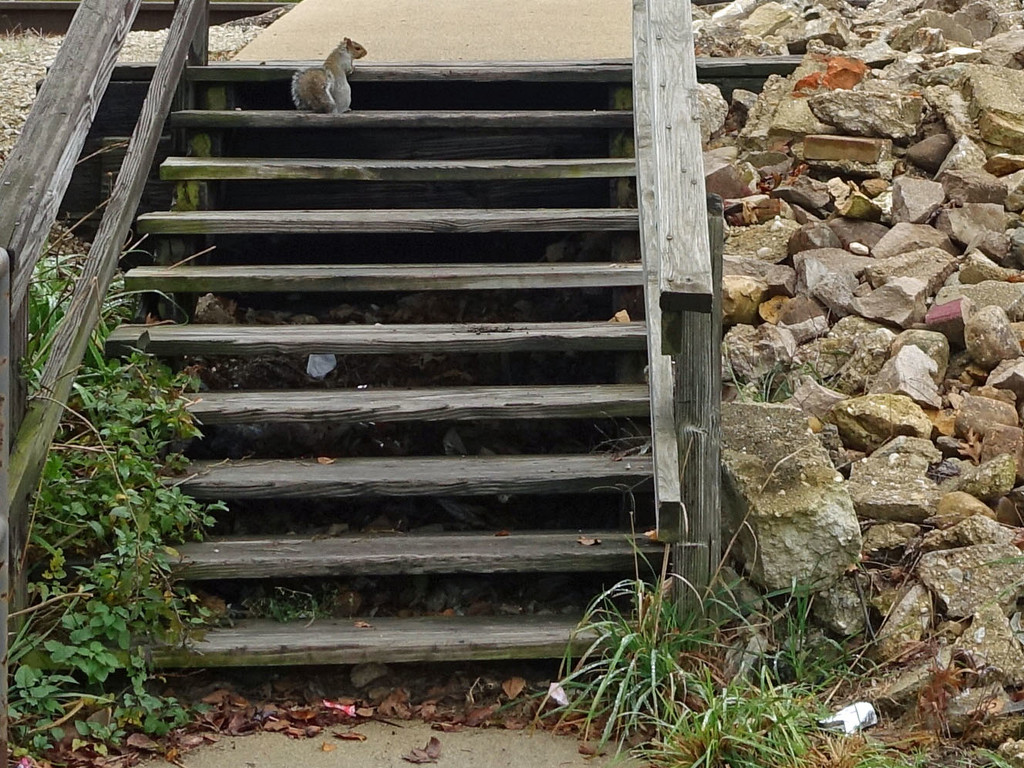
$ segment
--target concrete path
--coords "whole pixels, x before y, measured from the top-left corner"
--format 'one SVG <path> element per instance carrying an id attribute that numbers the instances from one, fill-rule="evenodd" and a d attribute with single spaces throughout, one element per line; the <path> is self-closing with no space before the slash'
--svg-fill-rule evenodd
<path id="1" fill-rule="evenodd" d="M 638 768 L 642 763 L 622 757 L 606 756 L 588 758 L 579 753 L 577 739 L 569 736 L 557 736 L 545 731 L 511 731 L 495 729 L 467 729 L 453 733 L 440 733 L 423 723 L 406 722 L 393 726 L 371 721 L 353 729 L 366 736 L 363 742 L 336 739 L 330 731 L 316 738 L 295 741 L 281 734 L 261 733 L 243 737 L 225 738 L 218 742 L 180 756 L 176 765 L 185 768 L 408 768 L 412 764 L 401 759 L 415 748 L 423 749 L 432 736 L 441 742 L 441 753 L 437 763 L 440 768 L 613 768 Z M 147 764 L 147 768 L 169 768 L 170 764 L 162 760 L 155 760 Z"/>
<path id="2" fill-rule="evenodd" d="M 541 61 L 628 58 L 632 56 L 631 0 L 304 0 L 273 24 L 234 57 L 242 61 L 277 61 L 322 59 L 345 36 L 366 46 L 369 60 L 387 62 L 432 61 Z"/>

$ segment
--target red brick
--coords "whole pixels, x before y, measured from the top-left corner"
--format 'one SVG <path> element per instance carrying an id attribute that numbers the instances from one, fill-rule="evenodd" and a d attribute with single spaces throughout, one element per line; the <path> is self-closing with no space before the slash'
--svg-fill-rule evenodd
<path id="1" fill-rule="evenodd" d="M 807 135 L 804 141 L 804 159 L 830 161 L 847 160 L 864 163 L 873 163 L 879 160 L 889 140 L 859 137 L 820 135 Z"/>

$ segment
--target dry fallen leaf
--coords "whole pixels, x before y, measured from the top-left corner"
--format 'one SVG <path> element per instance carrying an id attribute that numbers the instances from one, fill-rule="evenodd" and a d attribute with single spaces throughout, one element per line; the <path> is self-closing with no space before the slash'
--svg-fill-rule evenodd
<path id="1" fill-rule="evenodd" d="M 337 739 L 355 741 L 361 742 L 366 741 L 367 737 L 361 733 L 353 731 L 346 731 L 348 732 L 334 733 L 334 737 Z"/>
<path id="2" fill-rule="evenodd" d="M 418 764 L 433 763 L 437 761 L 441 753 L 441 742 L 435 737 L 431 737 L 424 749 L 415 748 L 408 754 L 402 756 L 402 759 L 411 763 Z"/>
<path id="3" fill-rule="evenodd" d="M 373 628 L 371 624 L 365 621 L 357 621 L 352 625 L 356 628 L 365 629 Z"/>
<path id="4" fill-rule="evenodd" d="M 515 699 L 523 690 L 525 688 L 526 682 L 522 677 L 513 677 L 506 680 L 502 683 L 502 688 L 506 695 L 510 699 Z"/>
<path id="5" fill-rule="evenodd" d="M 337 746 L 324 741 L 321 746 L 321 752 L 331 752 L 337 749 Z"/>
<path id="6" fill-rule="evenodd" d="M 323 456 L 319 456 L 321 457 L 317 457 L 317 463 L 323 465 L 330 465 L 335 463 L 337 459 Z"/>
<path id="7" fill-rule="evenodd" d="M 601 544 L 601 539 L 593 538 L 585 536 L 580 536 L 577 540 L 578 543 L 583 546 L 593 546 Z"/>
<path id="8" fill-rule="evenodd" d="M 127 745 L 134 748 L 149 751 L 159 751 L 159 745 L 145 734 L 139 733 L 134 733 L 127 737 Z"/>
<path id="9" fill-rule="evenodd" d="M 630 316 L 627 310 L 623 309 L 616 312 L 610 322 L 626 323 L 631 322 Z"/>
<path id="10" fill-rule="evenodd" d="M 496 537 L 506 537 L 511 535 L 510 531 L 503 529 L 504 530 L 500 530 L 493 535 Z"/>

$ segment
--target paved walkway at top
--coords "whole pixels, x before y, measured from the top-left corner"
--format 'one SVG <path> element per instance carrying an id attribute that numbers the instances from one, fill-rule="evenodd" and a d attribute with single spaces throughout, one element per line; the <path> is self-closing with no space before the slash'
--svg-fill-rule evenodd
<path id="1" fill-rule="evenodd" d="M 304 0 L 264 31 L 234 57 L 242 61 L 278 61 L 322 59 L 345 36 L 357 41 L 368 49 L 368 60 L 387 62 L 438 61 L 545 61 L 626 58 L 632 57 L 631 0 Z"/>

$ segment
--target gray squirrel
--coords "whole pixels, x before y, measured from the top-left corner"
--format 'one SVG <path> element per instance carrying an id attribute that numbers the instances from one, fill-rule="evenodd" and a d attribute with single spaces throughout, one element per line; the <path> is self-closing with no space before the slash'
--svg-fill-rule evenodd
<path id="1" fill-rule="evenodd" d="M 296 73 L 293 78 L 291 91 L 293 101 L 298 109 L 324 113 L 334 113 L 338 114 L 348 111 L 351 105 L 351 88 L 346 77 L 353 72 L 353 60 L 364 57 L 367 53 L 365 47 L 346 37 L 331 53 L 324 62 L 322 66 L 310 68 Z"/>

